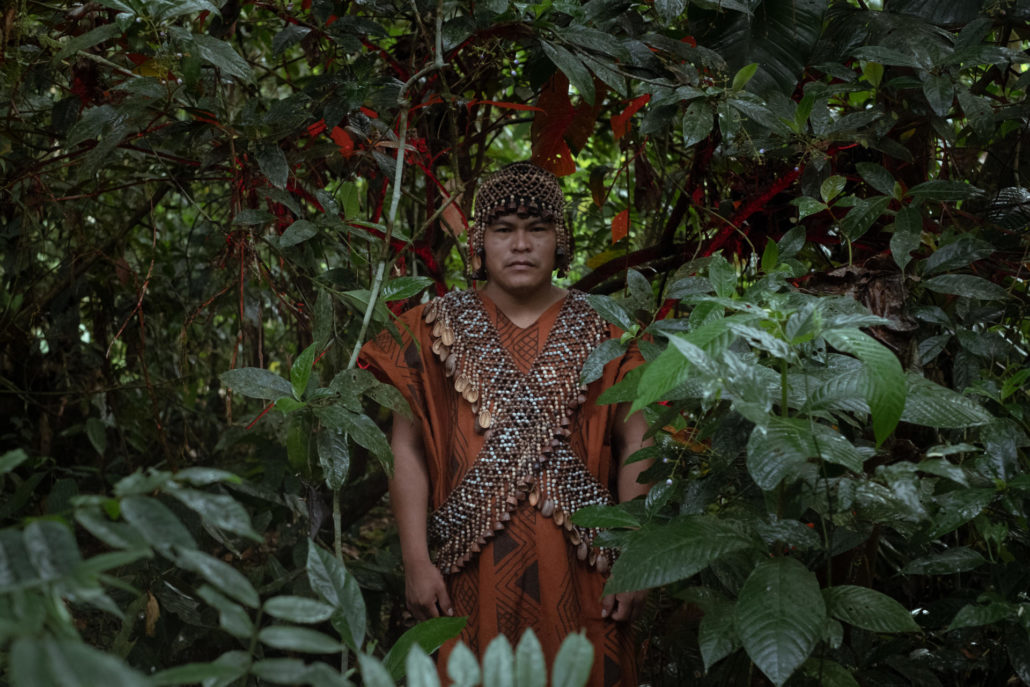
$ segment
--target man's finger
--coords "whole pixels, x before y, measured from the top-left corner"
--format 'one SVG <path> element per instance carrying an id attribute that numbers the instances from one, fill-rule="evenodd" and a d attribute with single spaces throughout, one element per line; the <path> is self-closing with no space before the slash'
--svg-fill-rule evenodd
<path id="1" fill-rule="evenodd" d="M 443 614 L 447 616 L 454 616 L 454 610 L 453 605 L 446 590 L 446 587 L 442 587 L 440 592 L 438 595 L 438 601 L 439 607 Z"/>
<path id="2" fill-rule="evenodd" d="M 602 598 L 602 610 L 601 612 L 602 618 L 606 618 L 611 615 L 616 602 L 616 595 L 608 595 Z"/>

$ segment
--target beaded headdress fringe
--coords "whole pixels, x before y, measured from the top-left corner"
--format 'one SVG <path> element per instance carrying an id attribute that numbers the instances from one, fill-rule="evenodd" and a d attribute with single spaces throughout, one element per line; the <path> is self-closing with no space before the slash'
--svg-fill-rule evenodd
<path id="1" fill-rule="evenodd" d="M 428 525 L 429 542 L 436 551 L 435 563 L 445 574 L 457 572 L 479 552 L 489 538 L 503 528 L 520 502 L 526 500 L 562 529 L 579 558 L 606 573 L 613 559 L 612 550 L 591 547 L 598 530 L 572 524 L 572 515 L 583 506 L 614 503 L 612 495 L 590 472 L 570 448 L 568 423 L 575 409 L 585 400 L 578 376 L 589 353 L 607 336 L 608 327 L 580 292 L 570 292 L 553 326 L 544 347 L 528 373 L 522 373 L 504 348 L 476 293 L 468 291 L 455 291 L 428 304 L 424 314 L 426 324 L 432 326 L 432 348 L 476 418 L 476 430 L 486 432 L 485 442 L 472 467 L 442 505 L 431 515 Z"/>
<path id="2" fill-rule="evenodd" d="M 565 222 L 565 198 L 559 182 L 554 175 L 529 162 L 517 162 L 506 166 L 486 177 L 476 194 L 473 226 L 469 234 L 468 256 L 469 276 L 474 279 L 487 279 L 482 260 L 486 227 L 499 216 L 523 208 L 534 214 L 551 217 L 555 225 L 557 249 L 557 260 L 555 266 L 561 276 L 568 270 L 572 246 L 570 233 Z"/>

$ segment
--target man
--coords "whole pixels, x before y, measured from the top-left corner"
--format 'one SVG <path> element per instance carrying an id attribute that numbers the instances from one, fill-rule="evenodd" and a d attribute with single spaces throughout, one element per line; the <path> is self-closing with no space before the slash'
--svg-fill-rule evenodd
<path id="1" fill-rule="evenodd" d="M 623 462 L 642 445 L 647 424 L 638 413 L 627 418 L 627 406 L 597 405 L 597 396 L 641 361 L 636 350 L 606 365 L 602 378 L 584 388 L 578 382 L 585 357 L 603 340 L 622 334 L 592 311 L 582 295 L 553 285 L 552 272 L 566 273 L 572 242 L 564 217 L 564 197 L 556 177 L 529 163 L 515 163 L 486 178 L 477 195 L 469 245 L 470 276 L 487 282 L 480 290 L 457 291 L 406 312 L 399 323 L 401 342 L 384 332 L 364 348 L 362 356 L 380 378 L 393 384 L 407 397 L 416 419 L 395 415 L 391 443 L 396 464 L 389 491 L 399 530 L 409 609 L 418 620 L 444 615 L 468 615 L 468 623 L 460 638 L 479 656 L 499 632 L 516 643 L 526 628 L 533 628 L 550 663 L 566 634 L 585 629 L 596 650 L 590 685 L 636 685 L 634 653 L 628 626 L 644 602 L 643 592 L 601 596 L 613 552 L 592 546 L 597 531 L 572 525 L 571 515 L 582 506 L 626 500 L 645 494 L 648 487 L 636 481 L 648 462 Z M 444 646 L 438 664 L 445 668 L 450 646 Z"/>

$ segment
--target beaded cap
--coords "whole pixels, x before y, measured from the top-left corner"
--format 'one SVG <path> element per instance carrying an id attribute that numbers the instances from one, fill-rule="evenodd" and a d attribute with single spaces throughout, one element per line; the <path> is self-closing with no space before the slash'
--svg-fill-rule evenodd
<path id="1" fill-rule="evenodd" d="M 516 162 L 506 166 L 488 176 L 483 182 L 476 193 L 473 224 L 469 236 L 469 276 L 473 279 L 487 279 L 484 267 L 484 238 L 486 227 L 499 216 L 524 208 L 534 215 L 551 218 L 555 225 L 557 244 L 555 268 L 560 276 L 565 276 L 568 270 L 572 246 L 571 234 L 565 222 L 565 198 L 557 177 L 530 162 Z"/>

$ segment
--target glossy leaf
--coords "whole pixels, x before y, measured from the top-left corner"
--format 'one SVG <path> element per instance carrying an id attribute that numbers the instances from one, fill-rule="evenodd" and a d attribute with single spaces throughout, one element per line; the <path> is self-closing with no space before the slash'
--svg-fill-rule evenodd
<path id="1" fill-rule="evenodd" d="M 748 548 L 753 542 L 732 525 L 707 516 L 688 516 L 679 518 L 668 524 L 650 524 L 633 535 L 622 554 L 612 567 L 612 574 L 605 587 L 605 594 L 653 588 L 688 578 L 705 568 L 723 555 Z"/>
<path id="2" fill-rule="evenodd" d="M 394 680 L 401 680 L 404 675 L 406 657 L 413 646 L 418 645 L 425 653 L 433 653 L 446 641 L 457 636 L 466 624 L 466 617 L 450 617 L 442 616 L 423 621 L 404 632 L 390 648 L 383 660 L 383 665 Z"/>
<path id="3" fill-rule="evenodd" d="M 217 494 L 192 489 L 180 488 L 168 490 L 168 493 L 202 517 L 205 522 L 224 531 L 239 535 L 258 542 L 264 541 L 261 535 L 253 529 L 248 512 L 240 502 L 226 494 Z"/>
<path id="4" fill-rule="evenodd" d="M 914 621 L 911 614 L 898 602 L 892 598 L 871 588 L 852 585 L 840 585 L 828 588 L 823 593 L 829 614 L 844 622 L 872 632 L 918 632 L 921 628 Z"/>
<path id="5" fill-rule="evenodd" d="M 129 496 L 121 500 L 121 512 L 126 521 L 141 534 L 146 542 L 168 556 L 173 546 L 181 550 L 196 549 L 196 543 L 192 536 L 182 523 L 165 505 L 155 498 L 143 496 Z"/>
<path id="6" fill-rule="evenodd" d="M 344 642 L 352 649 L 357 649 L 362 645 L 365 635 L 366 620 L 364 600 L 357 582 L 340 561 L 329 552 L 316 545 L 313 541 L 309 541 L 307 561 L 307 573 L 312 589 L 328 603 L 336 608 L 347 628 L 342 633 Z"/>
<path id="7" fill-rule="evenodd" d="M 246 396 L 270 400 L 274 400 L 282 396 L 292 396 L 292 386 L 286 379 L 268 370 L 250 367 L 228 370 L 219 376 L 223 383 L 235 391 Z"/>
<path id="8" fill-rule="evenodd" d="M 260 604 L 260 599 L 257 592 L 249 580 L 232 566 L 204 552 L 195 550 L 180 550 L 177 555 L 179 565 L 200 575 L 211 585 L 228 596 L 251 608 L 257 608 Z"/>
<path id="9" fill-rule="evenodd" d="M 868 335 L 856 329 L 827 330 L 823 335 L 828 343 L 838 349 L 856 356 L 864 362 L 868 375 L 869 387 L 866 399 L 870 407 L 877 444 L 881 443 L 890 435 L 901 418 L 906 404 L 906 390 L 903 371 L 897 358 L 890 350 Z"/>
<path id="10" fill-rule="evenodd" d="M 329 654 L 338 652 L 343 648 L 342 644 L 325 634 L 311 629 L 281 625 L 273 625 L 263 628 L 258 635 L 259 641 L 273 648 L 282 650 L 316 654 Z"/>
<path id="11" fill-rule="evenodd" d="M 305 597 L 285 595 L 273 597 L 266 600 L 262 606 L 264 612 L 273 617 L 288 622 L 306 624 L 323 622 L 331 617 L 334 611 L 333 607 L 318 600 Z"/>
<path id="12" fill-rule="evenodd" d="M 541 41 L 541 46 L 545 54 L 557 68 L 562 71 L 587 103 L 593 105 L 595 98 L 595 91 L 593 77 L 581 60 L 563 46 L 545 41 Z"/>
<path id="13" fill-rule="evenodd" d="M 793 558 L 781 557 L 759 563 L 740 590 L 735 613 L 736 625 L 743 647 L 759 669 L 776 685 L 782 685 L 807 659 L 820 637 L 826 618 L 826 609 L 815 575 Z"/>
<path id="14" fill-rule="evenodd" d="M 984 300 L 1004 300 L 1009 298 L 1008 291 L 980 276 L 959 274 L 943 274 L 931 278 L 922 282 L 925 288 L 938 293 L 949 294 Z"/>

